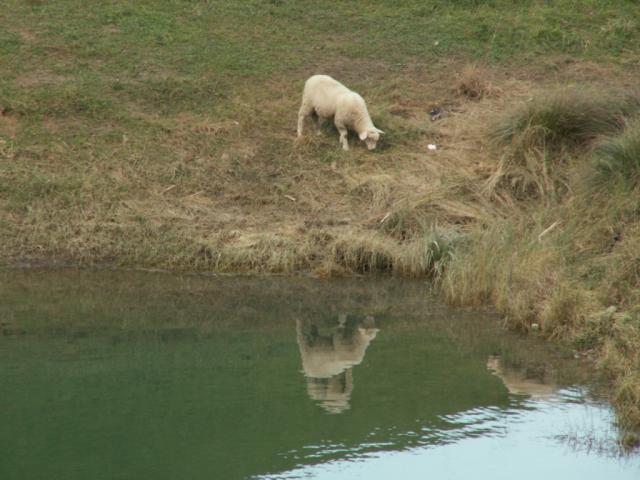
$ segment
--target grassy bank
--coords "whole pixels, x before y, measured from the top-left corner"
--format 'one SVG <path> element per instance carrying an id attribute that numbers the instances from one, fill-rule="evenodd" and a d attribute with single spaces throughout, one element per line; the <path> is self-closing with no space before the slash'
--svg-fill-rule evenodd
<path id="1" fill-rule="evenodd" d="M 640 185 L 640 125 L 636 120 L 638 109 L 637 98 L 596 95 L 582 91 L 564 91 L 557 95 L 548 95 L 523 105 L 498 121 L 489 130 L 501 155 L 498 168 L 485 183 L 489 194 L 518 206 L 517 211 L 471 232 L 457 250 L 441 281 L 444 294 L 453 304 L 494 304 L 510 326 L 526 331 L 539 329 L 545 337 L 566 341 L 578 351 L 591 357 L 614 386 L 613 401 L 619 409 L 623 425 L 637 425 L 640 418 L 640 337 L 638 257 L 640 234 L 637 199 Z"/>
<path id="2" fill-rule="evenodd" d="M 512 326 L 528 332 L 535 323 L 543 336 L 568 342 L 594 359 L 616 388 L 612 396 L 626 425 L 640 425 L 640 323 L 637 254 L 640 238 L 637 209 L 638 177 L 637 75 L 640 44 L 640 14 L 633 2 L 575 1 L 379 1 L 373 2 L 241 1 L 41 2 L 8 1 L 0 13 L 0 142 L 0 263 L 5 265 L 70 264 L 236 272 L 314 272 L 321 275 L 380 272 L 433 278 L 452 304 L 494 304 Z M 368 152 L 353 138 L 351 151 L 343 153 L 332 128 L 295 142 L 295 121 L 304 78 L 319 71 L 333 75 L 365 96 L 376 125 L 388 132 L 376 152 Z M 431 122 L 428 112 L 438 107 L 444 114 Z"/>

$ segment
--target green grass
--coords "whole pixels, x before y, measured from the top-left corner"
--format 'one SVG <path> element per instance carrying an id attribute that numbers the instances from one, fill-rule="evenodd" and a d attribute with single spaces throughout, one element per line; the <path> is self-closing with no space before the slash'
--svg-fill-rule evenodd
<path id="1" fill-rule="evenodd" d="M 623 185 L 630 190 L 638 184 L 638 176 L 640 172 L 640 124 L 637 123 L 628 127 L 623 134 L 618 137 L 608 139 L 602 142 L 595 151 L 594 158 L 594 165 L 601 180 L 612 182 Z"/>
<path id="2" fill-rule="evenodd" d="M 548 162 L 554 169 L 544 172 L 555 181 L 560 177 L 567 187 L 563 192 L 540 189 L 534 196 L 522 198 L 509 182 L 495 182 L 496 171 L 512 181 L 517 171 L 512 165 L 508 171 L 501 160 L 489 180 L 493 189 L 490 193 L 498 198 L 509 198 L 518 208 L 511 211 L 506 218 L 494 221 L 487 227 L 474 229 L 458 246 L 441 282 L 443 292 L 450 302 L 461 304 L 493 304 L 504 317 L 507 324 L 523 331 L 539 330 L 547 338 L 567 342 L 597 363 L 601 374 L 614 384 L 612 399 L 619 410 L 622 424 L 637 426 L 639 421 L 640 384 L 636 373 L 640 367 L 640 270 L 637 254 L 640 244 L 637 197 L 640 186 L 637 181 L 638 159 L 635 99 L 614 108 L 620 113 L 610 116 L 607 109 L 602 109 L 601 97 L 593 96 L 578 103 L 544 99 L 545 116 L 537 116 L 530 113 L 541 111 L 535 102 L 526 109 L 526 117 L 543 123 L 546 137 L 554 139 L 555 144 L 533 142 L 520 145 L 524 154 L 537 150 L 541 155 L 528 157 L 531 163 L 530 178 L 541 178 L 541 162 Z M 514 112 L 506 111 L 498 122 L 524 117 L 523 110 L 517 108 Z M 503 155 L 514 158 L 511 140 L 497 149 L 507 149 Z M 581 112 L 591 112 L 586 124 L 579 122 Z M 557 118 L 572 118 L 569 129 Z"/>
<path id="3" fill-rule="evenodd" d="M 521 149 L 575 147 L 584 146 L 600 136 L 609 135 L 621 130 L 625 125 L 625 119 L 634 114 L 640 105 L 637 99 L 611 95 L 603 91 L 566 89 L 556 92 L 543 92 L 535 97 L 530 98 L 520 109 L 500 120 L 494 128 L 492 134 L 495 140 L 502 144 L 517 144 Z"/>
<path id="4" fill-rule="evenodd" d="M 491 188 L 498 186 L 507 187 L 520 199 L 531 197 L 541 198 L 561 196 L 568 189 L 568 179 L 562 175 L 562 166 L 591 148 L 595 141 L 620 132 L 640 108 L 640 102 L 637 97 L 593 89 L 566 88 L 555 92 L 543 91 L 532 97 L 511 112 L 500 117 L 491 128 L 490 134 L 492 141 L 505 148 L 501 156 L 500 167 L 490 181 Z M 613 147 L 609 143 L 600 147 L 602 152 Z"/>

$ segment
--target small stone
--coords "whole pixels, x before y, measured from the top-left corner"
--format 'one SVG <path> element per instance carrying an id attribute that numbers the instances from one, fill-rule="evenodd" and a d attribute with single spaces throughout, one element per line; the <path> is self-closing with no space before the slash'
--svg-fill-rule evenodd
<path id="1" fill-rule="evenodd" d="M 440 107 L 435 107 L 437 108 L 432 109 L 429 113 L 431 121 L 435 121 L 440 119 L 444 114 L 444 110 Z"/>

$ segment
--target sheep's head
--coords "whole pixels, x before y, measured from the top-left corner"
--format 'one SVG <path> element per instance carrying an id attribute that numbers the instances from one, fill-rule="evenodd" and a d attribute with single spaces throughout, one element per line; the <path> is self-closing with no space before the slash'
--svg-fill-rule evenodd
<path id="1" fill-rule="evenodd" d="M 360 139 L 365 142 L 368 149 L 371 150 L 375 149 L 381 134 L 385 133 L 381 130 L 374 127 L 361 133 L 359 136 Z"/>

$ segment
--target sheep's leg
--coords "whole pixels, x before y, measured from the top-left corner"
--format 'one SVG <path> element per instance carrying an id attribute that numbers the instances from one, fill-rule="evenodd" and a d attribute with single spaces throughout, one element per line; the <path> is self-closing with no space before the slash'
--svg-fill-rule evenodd
<path id="1" fill-rule="evenodd" d="M 325 118 L 319 115 L 316 115 L 316 123 L 317 129 L 316 133 L 318 136 L 322 134 L 322 130 L 321 129 L 323 124 L 325 120 Z"/>
<path id="2" fill-rule="evenodd" d="M 341 144 L 343 149 L 345 150 L 349 150 L 348 140 L 347 139 L 347 135 L 348 131 L 347 130 L 344 126 L 340 126 L 336 125 L 340 135 L 339 140 L 340 144 Z"/>
<path id="3" fill-rule="evenodd" d="M 298 137 L 302 136 L 303 132 L 304 122 L 306 118 L 312 114 L 313 109 L 303 102 L 303 103 L 299 111 L 298 117 L 297 132 Z"/>

